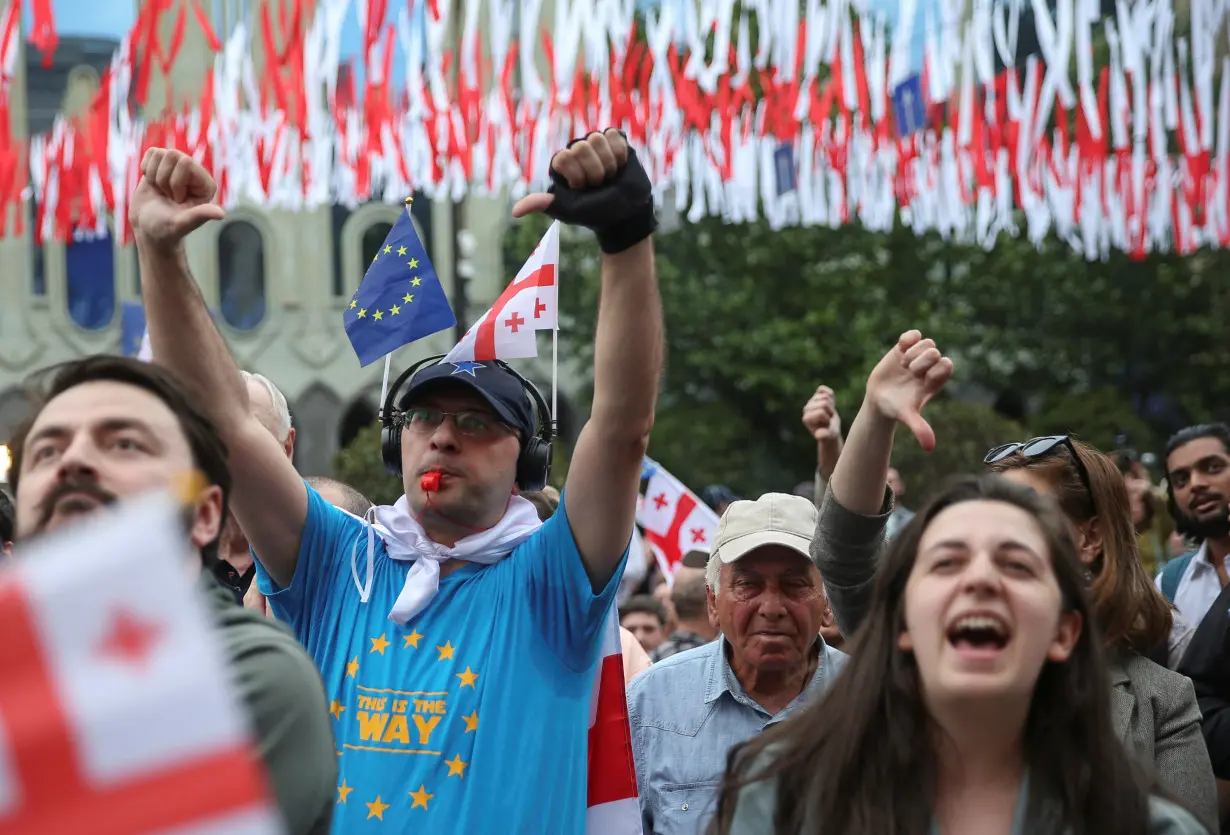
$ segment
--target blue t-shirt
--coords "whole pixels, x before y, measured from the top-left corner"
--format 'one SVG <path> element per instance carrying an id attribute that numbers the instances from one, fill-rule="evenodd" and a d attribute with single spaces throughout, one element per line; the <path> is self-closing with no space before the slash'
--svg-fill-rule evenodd
<path id="1" fill-rule="evenodd" d="M 371 832 L 458 833 L 580 833 L 584 831 L 590 702 L 606 614 L 618 587 L 623 564 L 599 596 L 593 593 L 563 508 L 501 562 L 486 567 L 468 563 L 441 579 L 439 593 L 418 616 L 401 626 L 387 618 L 413 563 L 391 559 L 377 537 L 370 599 L 363 605 L 350 569 L 353 548 L 360 578 L 366 578 L 368 532 L 363 521 L 333 507 L 308 486 L 309 505 L 296 571 L 290 586 L 279 591 L 258 562 L 258 584 L 279 619 L 290 625 L 320 667 L 328 695 L 339 756 L 339 781 L 333 832 L 354 835 Z"/>

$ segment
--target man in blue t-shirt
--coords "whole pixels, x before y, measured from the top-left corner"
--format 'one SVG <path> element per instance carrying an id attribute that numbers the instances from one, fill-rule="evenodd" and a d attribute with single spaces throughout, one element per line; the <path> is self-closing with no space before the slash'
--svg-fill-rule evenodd
<path id="1" fill-rule="evenodd" d="M 549 453 L 538 434 L 548 415 L 535 412 L 522 379 L 493 362 L 430 365 L 415 374 L 395 402 L 385 461 L 402 473 L 404 496 L 393 506 L 373 509 L 374 525 L 330 506 L 301 480 L 272 437 L 249 414 L 246 389 L 186 265 L 181 242 L 187 233 L 224 213 L 211 203 L 216 187 L 206 171 L 181 152 L 148 151 L 130 214 L 138 247 L 151 340 L 157 360 L 196 383 L 228 446 L 234 479 L 232 507 L 259 560 L 258 581 L 276 614 L 293 627 L 322 670 L 334 720 L 340 771 L 334 832 L 575 833 L 584 831 L 590 702 L 604 623 L 624 566 L 662 359 L 662 324 L 651 237 L 655 225 L 649 180 L 619 131 L 609 130 L 573 143 L 552 159 L 550 193 L 530 194 L 514 206 L 514 217 L 537 211 L 594 230 L 603 253 L 601 311 L 596 335 L 593 408 L 577 442 L 561 509 L 543 525 L 519 491 L 545 480 Z"/>

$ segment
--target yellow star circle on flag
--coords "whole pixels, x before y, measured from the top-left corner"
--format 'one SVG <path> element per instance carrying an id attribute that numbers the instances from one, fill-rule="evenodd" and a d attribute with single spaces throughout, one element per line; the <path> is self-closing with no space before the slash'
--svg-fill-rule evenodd
<path id="1" fill-rule="evenodd" d="M 384 254 L 389 254 L 392 252 L 392 248 L 390 245 L 386 245 L 383 249 Z"/>
<path id="2" fill-rule="evenodd" d="M 438 660 L 452 659 L 454 654 L 455 648 L 451 647 L 451 642 L 446 642 L 446 644 L 442 646 L 437 646 L 437 650 L 439 651 L 440 655 Z"/>
<path id="3" fill-rule="evenodd" d="M 391 306 L 390 313 L 392 315 L 398 315 L 401 308 L 395 304 Z"/>
<path id="4" fill-rule="evenodd" d="M 357 306 L 357 301 L 352 299 L 349 306 L 349 309 L 355 309 Z"/>
<path id="5" fill-rule="evenodd" d="M 477 674 L 472 672 L 470 667 L 468 665 L 466 669 L 463 673 L 454 674 L 461 679 L 460 687 L 470 686 L 474 690 L 476 681 L 480 676 Z"/>
<path id="6" fill-rule="evenodd" d="M 365 318 L 367 314 L 366 308 L 361 308 L 357 314 L 357 318 Z"/>
<path id="7" fill-rule="evenodd" d="M 428 807 L 428 801 L 434 798 L 434 794 L 428 793 L 425 789 L 425 785 L 421 784 L 418 792 L 410 792 L 408 795 L 414 799 L 412 809 L 420 806 L 426 810 Z"/>
<path id="8" fill-rule="evenodd" d="M 390 806 L 381 802 L 381 798 L 379 794 L 373 803 L 366 803 L 369 810 L 367 819 L 375 817 L 383 821 L 383 814 Z"/>
<path id="9" fill-rule="evenodd" d="M 407 248 L 404 246 L 400 246 L 397 251 L 398 256 L 405 256 L 407 253 Z"/>
<path id="10" fill-rule="evenodd" d="M 414 288 L 420 286 L 422 280 L 420 277 L 412 278 L 411 283 Z"/>
<path id="11" fill-rule="evenodd" d="M 405 294 L 403 301 L 408 304 L 413 302 L 413 294 Z"/>
<path id="12" fill-rule="evenodd" d="M 345 710 L 345 706 L 335 700 L 331 700 L 329 711 L 336 719 L 340 719 L 341 715 Z"/>
<path id="13" fill-rule="evenodd" d="M 415 269 L 418 265 L 417 259 L 413 258 L 409 261 L 408 265 L 410 269 Z"/>
<path id="14" fill-rule="evenodd" d="M 376 310 L 373 315 L 373 318 L 378 321 L 383 318 L 383 312 L 380 310 Z"/>
<path id="15" fill-rule="evenodd" d="M 373 653 L 377 652 L 383 655 L 385 650 L 389 646 L 390 642 L 386 638 L 385 632 L 376 638 L 371 638 L 372 646 L 368 653 Z"/>
<path id="16" fill-rule="evenodd" d="M 403 635 L 404 647 L 411 647 L 417 649 L 419 642 L 424 636 L 415 629 L 410 635 Z"/>
<path id="17" fill-rule="evenodd" d="M 448 776 L 455 776 L 464 777 L 464 769 L 467 767 L 468 763 L 460 760 L 459 754 L 456 754 L 453 760 L 444 761 L 449 768 L 449 772 Z"/>

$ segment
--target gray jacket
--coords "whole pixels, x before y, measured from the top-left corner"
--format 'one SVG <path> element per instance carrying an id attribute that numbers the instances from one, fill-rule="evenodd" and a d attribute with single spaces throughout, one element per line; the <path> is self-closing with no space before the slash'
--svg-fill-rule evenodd
<path id="1" fill-rule="evenodd" d="M 1133 653 L 1112 661 L 1112 719 L 1120 739 L 1147 765 L 1152 767 L 1161 788 L 1190 811 L 1211 831 L 1218 831 L 1217 795 L 1210 760 L 1200 729 L 1201 717 L 1191 680 Z M 893 506 L 892 491 L 887 489 L 880 515 L 867 517 L 842 507 L 828 490 L 821 503 L 810 555 L 820 571 L 841 634 L 851 638 L 868 611 L 876 568 L 876 555 L 885 539 L 884 529 Z"/>
<path id="2" fill-rule="evenodd" d="M 763 780 L 746 785 L 740 790 L 729 835 L 761 835 L 774 831 L 774 819 L 777 807 L 777 788 L 775 780 Z M 1149 797 L 1148 835 L 1206 835 L 1206 830 L 1190 813 L 1175 804 L 1156 797 Z M 1053 827 L 1046 825 L 1047 814 L 1033 812 L 1032 805 L 1028 803 L 1028 775 L 1018 798 L 1010 835 L 1041 835 L 1052 831 Z M 942 835 L 938 822 L 931 820 L 930 835 Z"/>

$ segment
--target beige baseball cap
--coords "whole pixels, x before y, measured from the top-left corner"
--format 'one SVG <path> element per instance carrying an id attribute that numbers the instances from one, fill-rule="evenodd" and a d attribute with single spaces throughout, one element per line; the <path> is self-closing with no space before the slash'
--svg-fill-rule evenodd
<path id="1" fill-rule="evenodd" d="M 782 545 L 810 559 L 809 547 L 816 528 L 817 512 L 814 503 L 803 497 L 781 493 L 767 493 L 754 500 L 738 500 L 728 506 L 718 524 L 713 548 L 724 564 L 734 562 L 753 550 L 768 545 Z"/>

